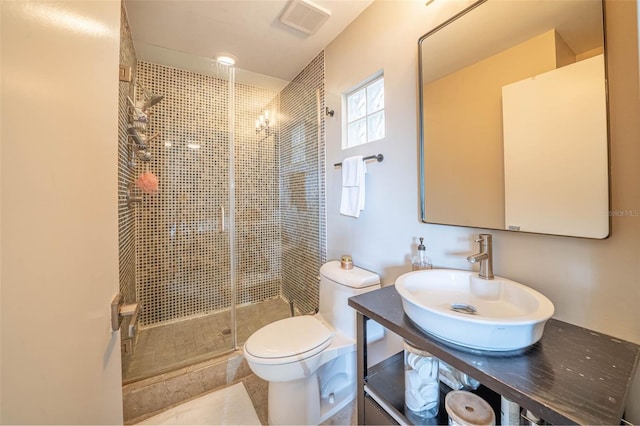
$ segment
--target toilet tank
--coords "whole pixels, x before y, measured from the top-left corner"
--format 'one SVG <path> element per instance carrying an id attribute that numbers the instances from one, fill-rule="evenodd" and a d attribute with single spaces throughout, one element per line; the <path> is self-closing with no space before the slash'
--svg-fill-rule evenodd
<path id="1" fill-rule="evenodd" d="M 319 301 L 319 314 L 339 332 L 347 337 L 355 339 L 356 333 L 356 311 L 348 305 L 348 299 L 353 296 L 380 288 L 380 279 L 377 274 L 354 266 L 352 269 L 342 269 L 339 261 L 329 261 L 320 268 Z"/>

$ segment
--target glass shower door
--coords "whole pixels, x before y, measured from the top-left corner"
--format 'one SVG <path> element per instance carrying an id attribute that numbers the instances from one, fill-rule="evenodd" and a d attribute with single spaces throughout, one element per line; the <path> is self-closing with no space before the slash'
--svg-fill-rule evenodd
<path id="1" fill-rule="evenodd" d="M 155 94 L 163 95 L 164 99 L 149 109 L 148 126 L 150 161 L 137 161 L 136 176 L 149 171 L 158 177 L 159 185 L 158 193 L 144 194 L 142 203 L 136 207 L 136 297 L 141 306 L 138 330 L 129 361 L 123 371 L 125 383 L 137 380 L 205 360 L 235 349 L 234 265 L 233 242 L 234 207 L 232 198 L 234 125 L 233 86 L 233 68 L 213 63 L 207 75 L 147 62 L 139 61 L 137 69 L 138 85 Z"/>

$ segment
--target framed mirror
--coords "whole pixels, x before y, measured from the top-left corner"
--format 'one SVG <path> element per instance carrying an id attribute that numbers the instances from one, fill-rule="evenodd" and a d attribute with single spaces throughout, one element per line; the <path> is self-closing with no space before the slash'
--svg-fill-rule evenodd
<path id="1" fill-rule="evenodd" d="M 607 107 L 603 4 L 601 0 L 531 0 L 523 1 L 481 0 L 419 39 L 420 171 L 422 221 L 428 223 L 605 239 L 609 233 L 608 111 Z"/>

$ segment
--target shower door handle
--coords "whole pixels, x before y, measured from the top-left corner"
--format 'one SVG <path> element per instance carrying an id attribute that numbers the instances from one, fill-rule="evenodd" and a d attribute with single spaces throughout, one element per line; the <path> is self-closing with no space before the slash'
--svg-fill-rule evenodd
<path id="1" fill-rule="evenodd" d="M 225 223 L 224 225 L 225 219 L 225 211 L 223 206 L 220 206 L 220 224 L 219 229 L 220 227 L 220 232 L 224 232 L 225 228 Z"/>

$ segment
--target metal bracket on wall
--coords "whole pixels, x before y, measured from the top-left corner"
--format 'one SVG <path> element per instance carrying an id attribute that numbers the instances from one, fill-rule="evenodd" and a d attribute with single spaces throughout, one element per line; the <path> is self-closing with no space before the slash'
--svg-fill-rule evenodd
<path id="1" fill-rule="evenodd" d="M 143 199 L 142 195 L 136 195 L 134 192 L 134 184 L 130 182 L 126 190 L 125 196 L 127 203 L 128 207 L 131 208 L 135 203 L 139 204 L 142 203 Z"/>
<path id="2" fill-rule="evenodd" d="M 129 322 L 128 333 L 128 337 L 133 337 L 135 324 L 137 322 L 137 318 L 139 311 L 139 303 L 125 304 L 121 293 L 119 292 L 113 297 L 111 304 L 111 327 L 112 331 L 118 331 L 125 316 L 130 316 L 131 318 Z"/>

